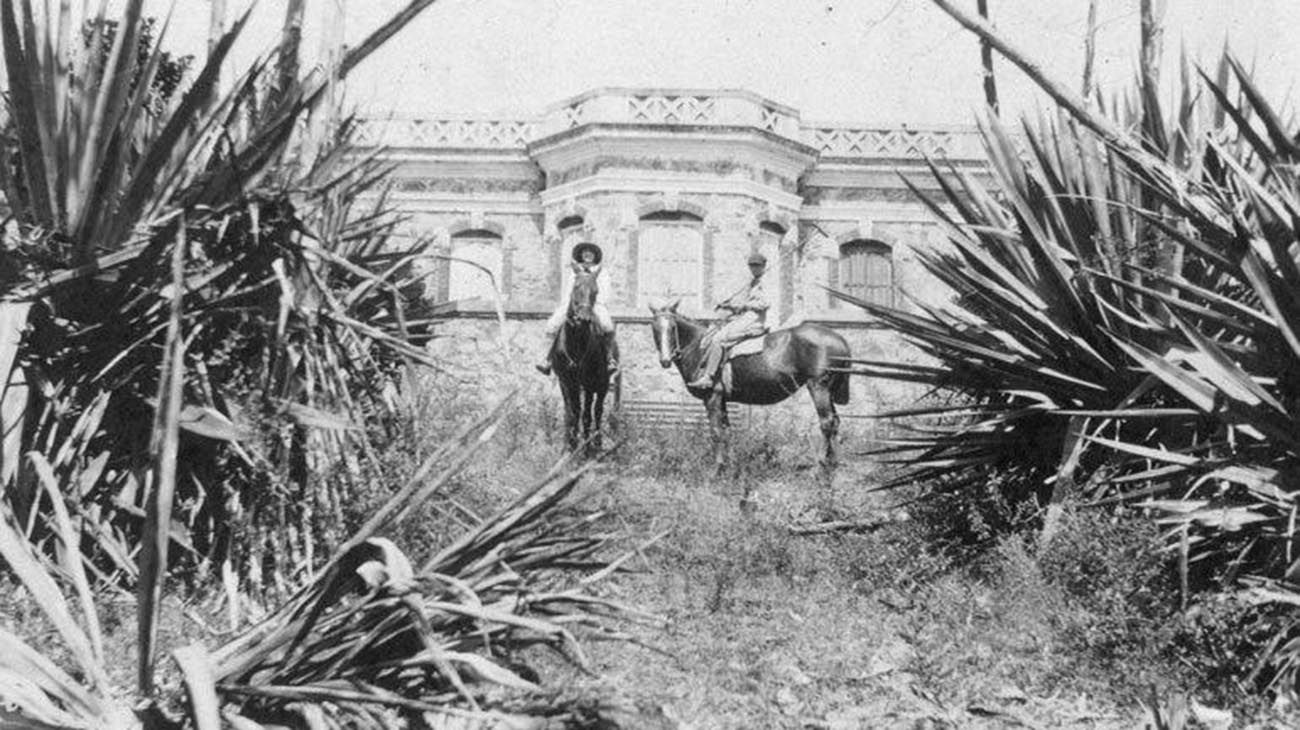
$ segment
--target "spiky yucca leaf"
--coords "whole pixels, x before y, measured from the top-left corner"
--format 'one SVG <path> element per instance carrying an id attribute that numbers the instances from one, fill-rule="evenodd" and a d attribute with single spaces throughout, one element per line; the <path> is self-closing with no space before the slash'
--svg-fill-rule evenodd
<path id="1" fill-rule="evenodd" d="M 1220 425 L 1193 445 L 1205 454 L 1180 470 L 1194 484 L 1185 496 L 1207 508 L 1238 514 L 1254 526 L 1246 532 L 1256 541 L 1251 550 L 1240 553 L 1242 519 L 1224 523 L 1204 519 L 1203 514 L 1171 511 L 1170 520 L 1197 524 L 1196 538 L 1203 555 L 1235 566 L 1232 572 L 1257 571 L 1266 578 L 1292 576 L 1295 570 L 1293 513 L 1300 484 L 1300 305 L 1300 180 L 1294 162 L 1300 158 L 1292 138 L 1239 63 L 1230 65 L 1244 101 L 1232 102 L 1223 81 L 1204 80 L 1239 131 L 1236 143 L 1212 145 L 1211 151 L 1223 172 L 1212 179 L 1201 177 L 1182 189 L 1152 188 L 1160 201 L 1194 194 L 1221 207 L 1219 216 L 1186 216 L 1182 226 L 1199 244 L 1188 254 L 1216 272 L 1212 286 L 1167 272 L 1147 272 L 1141 292 L 1148 295 L 1161 284 L 1178 292 L 1178 301 L 1171 301 L 1156 351 L 1135 352 L 1170 391 Z"/>
<path id="2" fill-rule="evenodd" d="M 1141 304 L 1105 276 L 1087 276 L 1085 265 L 1124 281 L 1124 262 L 1137 256 L 1135 190 L 1129 179 L 1108 170 L 1105 151 L 1091 136 L 1063 118 L 1041 127 L 1025 124 L 1026 154 L 1021 154 L 1018 140 L 993 120 L 981 128 L 997 188 L 995 195 L 969 176 L 932 169 L 944 195 L 939 202 L 915 189 L 947 231 L 951 249 L 917 252 L 923 268 L 956 293 L 952 305 L 916 305 L 915 312 L 876 305 L 837 294 L 897 330 L 929 357 L 919 364 L 858 362 L 856 370 L 865 375 L 899 378 L 957 392 L 968 400 L 969 418 L 948 420 L 893 446 L 895 452 L 921 452 L 900 458 L 917 467 L 895 483 L 916 479 L 937 480 L 953 490 L 987 481 L 994 472 L 1017 474 L 1008 484 L 1017 499 L 1044 493 L 1053 477 L 1071 478 L 1080 465 L 1085 475 L 1099 466 L 1093 454 L 1071 454 L 1067 438 L 1072 422 L 1062 414 L 1109 411 L 1142 386 L 1144 379 L 1111 336 L 1117 331 L 1144 342 L 1149 335 Z M 1089 432 L 1116 427 L 1114 418 L 1083 416 L 1079 424 Z M 1097 204 L 1128 199 L 1127 204 Z"/>
<path id="3" fill-rule="evenodd" d="M 614 636 L 607 624 L 620 618 L 656 620 L 589 592 L 589 586 L 618 567 L 599 556 L 609 537 L 590 532 L 597 515 L 560 515 L 560 508 L 586 471 L 553 470 L 520 498 L 429 559 L 418 571 L 393 543 L 371 535 L 407 515 L 410 505 L 435 493 L 487 437 L 502 414 L 501 409 L 459 436 L 454 450 L 431 458 L 454 457 L 431 482 L 417 476 L 337 552 L 319 578 L 268 618 L 213 653 L 218 692 L 239 716 L 262 719 L 279 716 L 304 702 L 338 723 L 361 722 L 382 707 L 404 714 L 448 715 L 484 719 L 511 712 L 519 693 L 533 693 L 539 688 L 518 663 L 520 650 L 532 645 L 549 646 L 585 667 L 574 627 L 588 627 Z M 595 571 L 586 581 L 564 577 L 574 570 Z M 561 716 L 567 709 L 557 705 L 548 711 Z"/>
<path id="4" fill-rule="evenodd" d="M 1144 306 L 1127 331 L 1106 332 L 1148 379 L 1124 398 L 1123 418 L 1150 417 L 1154 427 L 1146 432 L 1092 435 L 1093 442 L 1126 457 L 1129 473 L 1109 482 L 1119 497 L 1160 495 L 1146 502 L 1172 530 L 1185 563 L 1194 561 L 1203 576 L 1229 588 L 1246 580 L 1253 599 L 1293 612 L 1300 600 L 1295 518 L 1300 482 L 1300 318 L 1300 139 L 1294 123 L 1275 111 L 1239 62 L 1226 58 L 1214 80 L 1202 72 L 1206 102 L 1216 105 L 1206 125 L 1187 125 L 1186 143 L 1164 155 L 1155 140 L 1135 140 L 1040 73 L 1028 59 L 988 27 L 943 0 L 933 2 L 1002 51 L 1081 124 L 1096 132 L 1114 153 L 1113 174 L 1132 178 L 1146 206 L 1144 223 L 1187 258 L 1176 265 L 1148 266 L 1149 262 L 1127 260 L 1123 277 L 1089 262 L 1089 273 L 1102 277 Z M 1263 662 L 1274 665 L 1274 685 L 1293 698 L 1300 679 L 1300 647 L 1294 618 L 1286 618 L 1263 652 Z M 1172 431 L 1143 397 L 1158 391 L 1169 404 L 1198 414 L 1198 427 Z M 1121 417 L 1118 404 L 1109 417 Z M 1107 196 L 1106 204 L 1124 202 Z"/>

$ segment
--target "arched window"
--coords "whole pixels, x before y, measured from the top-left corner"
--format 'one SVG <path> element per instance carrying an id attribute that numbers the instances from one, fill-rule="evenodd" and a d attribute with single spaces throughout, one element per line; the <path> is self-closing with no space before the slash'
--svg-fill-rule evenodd
<path id="1" fill-rule="evenodd" d="M 642 216 L 638 235 L 637 288 L 638 305 L 643 306 L 680 297 L 684 302 L 700 307 L 703 285 L 703 241 L 702 218 L 682 211 L 661 211 Z"/>
<path id="2" fill-rule="evenodd" d="M 474 299 L 481 299 L 486 302 L 495 302 L 495 293 L 502 285 L 502 239 L 499 234 L 483 229 L 470 229 L 451 235 L 451 255 L 453 259 L 450 263 L 448 281 L 448 299 L 452 301 Z"/>
<path id="3" fill-rule="evenodd" d="M 885 306 L 894 306 L 892 252 L 888 244 L 879 241 L 859 239 L 842 244 L 840 250 L 838 288 L 845 293 L 868 302 Z"/>

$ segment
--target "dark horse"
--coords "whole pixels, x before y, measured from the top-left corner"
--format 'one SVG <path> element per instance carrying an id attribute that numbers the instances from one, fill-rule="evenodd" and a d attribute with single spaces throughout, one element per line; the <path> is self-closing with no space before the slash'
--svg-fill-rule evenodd
<path id="1" fill-rule="evenodd" d="M 835 439 L 840 421 L 834 405 L 849 403 L 849 374 L 832 369 L 849 366 L 850 350 L 843 337 L 827 327 L 805 323 L 765 334 L 762 352 L 731 358 L 731 391 L 725 394 L 721 387 L 710 389 L 689 389 L 692 395 L 704 401 L 714 442 L 715 460 L 719 468 L 726 463 L 727 402 L 767 405 L 783 401 L 806 384 L 818 415 L 825 442 L 824 467 L 833 467 L 836 462 Z M 675 363 L 685 382 L 695 379 L 703 354 L 700 344 L 709 327 L 676 312 L 678 301 L 663 307 L 651 307 L 653 334 L 661 365 L 666 368 Z"/>
<path id="2" fill-rule="evenodd" d="M 575 274 L 565 322 L 550 352 L 549 361 L 558 380 L 565 403 L 566 446 L 572 451 L 585 441 L 591 454 L 602 448 L 600 431 L 606 396 L 616 377 L 609 370 L 609 347 L 618 347 L 611 336 L 608 340 L 602 333 L 594 316 L 593 309 L 598 290 L 595 274 L 579 270 Z"/>

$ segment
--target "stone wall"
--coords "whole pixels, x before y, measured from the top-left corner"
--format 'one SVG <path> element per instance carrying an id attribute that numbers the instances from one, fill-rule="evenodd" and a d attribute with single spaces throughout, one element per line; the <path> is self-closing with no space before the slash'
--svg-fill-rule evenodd
<path id="1" fill-rule="evenodd" d="M 540 318 L 506 320 L 504 328 L 493 317 L 463 317 L 437 326 L 437 337 L 428 348 L 444 370 L 437 376 L 461 388 L 476 391 L 486 399 L 516 390 L 531 399 L 542 399 L 559 414 L 564 406 L 554 376 L 541 376 L 532 366 L 545 347 Z M 687 393 L 676 368 L 660 368 L 648 317 L 622 318 L 617 333 L 623 364 L 622 399 L 675 403 L 704 408 Z M 850 404 L 837 408 L 843 419 L 843 430 L 850 443 L 868 443 L 888 433 L 888 423 L 871 417 L 883 412 L 912 405 L 920 394 L 914 386 L 854 376 L 850 382 Z M 771 406 L 742 408 L 741 423 L 756 427 L 778 426 L 811 437 L 817 434 L 817 421 L 810 397 L 804 389 L 782 403 Z M 893 333 L 880 328 L 836 327 L 846 338 L 855 357 L 916 360 L 916 354 Z"/>
<path id="2" fill-rule="evenodd" d="M 624 364 L 624 398 L 649 401 L 690 401 L 676 372 L 658 367 L 641 285 L 653 278 L 641 256 L 651 245 L 681 245 L 680 256 L 659 258 L 657 276 L 673 294 L 699 285 L 679 306 L 684 315 L 713 317 L 715 305 L 746 284 L 746 256 L 757 250 L 769 259 L 770 326 L 811 320 L 834 327 L 847 338 L 856 357 L 897 362 L 920 360 L 919 353 L 857 309 L 833 300 L 826 288 L 839 288 L 842 247 L 852 241 L 872 241 L 871 266 L 876 267 L 881 243 L 888 247 L 894 305 L 941 304 L 949 294 L 919 266 L 918 249 L 942 244 L 940 231 L 900 174 L 921 189 L 938 190 L 923 158 L 942 159 L 976 178 L 983 174 L 973 132 L 951 129 L 884 129 L 804 124 L 796 111 L 744 91 L 603 90 L 576 97 L 533 120 L 411 120 L 387 125 L 396 178 L 394 199 L 408 216 L 406 234 L 433 240 L 437 252 L 447 256 L 469 230 L 498 249 L 477 254 L 494 256 L 506 322 L 499 323 L 495 296 L 448 302 L 452 267 L 445 261 L 426 263 L 428 298 L 451 308 L 456 318 L 440 325 L 430 349 L 459 387 L 493 392 L 519 388 L 561 406 L 554 382 L 531 369 L 544 350 L 543 319 L 565 298 L 570 247 L 585 239 L 601 246 L 605 256 L 600 295 L 617 319 Z M 851 429 L 876 434 L 881 429 L 863 417 L 912 404 L 919 394 L 916 387 L 854 378 L 851 404 L 843 410 Z M 807 397 L 801 394 L 754 417 L 816 426 Z M 651 229 L 677 212 L 687 217 L 672 224 L 693 227 L 679 239 Z M 697 231 L 700 243 L 698 269 L 692 260 Z"/>

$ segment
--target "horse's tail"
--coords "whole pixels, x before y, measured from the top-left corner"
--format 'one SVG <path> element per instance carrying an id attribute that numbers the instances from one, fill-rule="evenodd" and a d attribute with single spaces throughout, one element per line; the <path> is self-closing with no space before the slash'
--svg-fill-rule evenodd
<path id="1" fill-rule="evenodd" d="M 830 373 L 830 389 L 832 402 L 837 405 L 844 405 L 850 402 L 850 374 L 842 370 Z M 830 364 L 832 368 L 847 368 L 851 365 L 846 358 L 832 358 Z"/>

